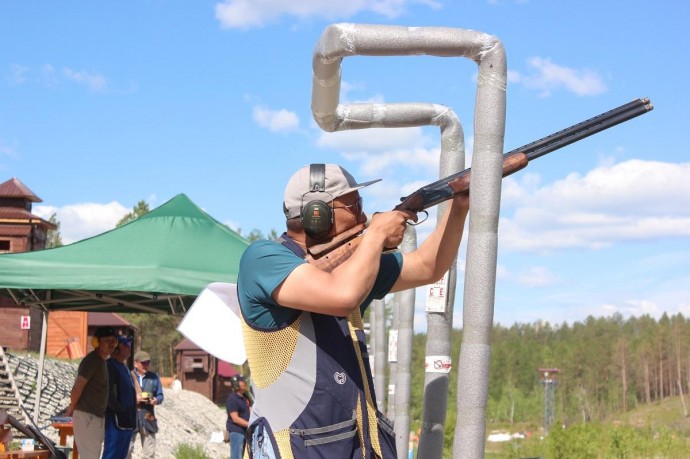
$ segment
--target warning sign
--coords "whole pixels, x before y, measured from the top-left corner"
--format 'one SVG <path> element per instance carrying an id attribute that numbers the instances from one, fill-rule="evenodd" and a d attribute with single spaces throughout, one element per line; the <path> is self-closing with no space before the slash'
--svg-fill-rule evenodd
<path id="1" fill-rule="evenodd" d="M 426 312 L 444 313 L 446 310 L 446 301 L 448 286 L 448 272 L 446 272 L 443 277 L 433 284 L 429 285 L 427 295 L 425 308 Z"/>
<path id="2" fill-rule="evenodd" d="M 30 328 L 30 316 L 21 316 L 20 321 L 20 329 L 25 330 L 29 330 Z"/>

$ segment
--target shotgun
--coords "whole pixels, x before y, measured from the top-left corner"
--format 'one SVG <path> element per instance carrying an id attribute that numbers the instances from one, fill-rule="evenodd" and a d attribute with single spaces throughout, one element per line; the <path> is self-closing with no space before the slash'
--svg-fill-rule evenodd
<path id="1" fill-rule="evenodd" d="M 506 177 L 526 167 L 530 161 L 621 123 L 651 111 L 653 107 L 648 98 L 633 101 L 508 152 L 503 155 L 502 176 Z M 406 197 L 401 198 L 401 202 L 393 210 L 407 210 L 417 213 L 464 193 L 469 193 L 471 169 L 469 168 L 425 186 Z M 308 247 L 307 261 L 328 273 L 350 257 L 359 244 L 360 237 L 366 225 L 358 225 L 326 242 Z"/>

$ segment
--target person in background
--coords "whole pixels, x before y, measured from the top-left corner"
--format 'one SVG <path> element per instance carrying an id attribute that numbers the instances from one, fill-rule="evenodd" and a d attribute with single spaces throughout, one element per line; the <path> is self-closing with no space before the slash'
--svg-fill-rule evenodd
<path id="1" fill-rule="evenodd" d="M 104 448 L 102 459 L 125 459 L 129 451 L 133 430 L 137 427 L 137 398 L 134 379 L 127 365 L 127 360 L 131 355 L 132 337 L 119 336 L 117 347 L 107 362 L 109 377 L 109 388 L 108 407 L 106 411 Z"/>
<path id="2" fill-rule="evenodd" d="M 157 420 L 155 416 L 154 406 L 162 404 L 164 398 L 161 380 L 157 374 L 149 370 L 151 358 L 147 352 L 139 351 L 134 355 L 134 370 L 132 373 L 136 379 L 141 389 L 140 397 L 138 399 L 137 412 L 138 428 L 133 432 L 127 458 L 131 459 L 137 435 L 141 437 L 142 453 L 142 458 L 151 459 L 155 458 L 156 435 L 158 428 Z"/>
<path id="3" fill-rule="evenodd" d="M 245 395 L 247 391 L 247 385 L 244 377 L 239 375 L 231 377 L 232 387 L 233 391 L 229 395 L 226 401 L 226 406 L 228 417 L 226 423 L 226 429 L 229 433 L 230 455 L 230 459 L 242 459 L 244 455 L 245 443 L 245 436 L 251 409 L 251 404 L 249 398 Z"/>
<path id="4" fill-rule="evenodd" d="M 117 346 L 118 341 L 115 329 L 111 327 L 101 327 L 96 330 L 92 339 L 92 344 L 95 349 L 85 356 L 79 364 L 76 379 L 71 392 L 71 401 L 66 414 L 73 418 L 74 439 L 82 459 L 99 459 L 101 455 L 101 449 L 104 438 L 105 414 L 108 402 L 108 370 L 106 362 Z"/>

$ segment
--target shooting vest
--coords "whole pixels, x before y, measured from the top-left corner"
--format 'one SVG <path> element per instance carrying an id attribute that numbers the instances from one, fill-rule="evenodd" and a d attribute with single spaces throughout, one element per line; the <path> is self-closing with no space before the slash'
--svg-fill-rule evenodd
<path id="1" fill-rule="evenodd" d="M 292 323 L 280 329 L 267 331 L 252 327 L 243 320 L 243 332 L 255 397 L 247 438 L 250 458 L 339 458 L 396 458 L 394 432 L 391 423 L 377 410 L 360 310 L 358 308 L 346 318 L 306 312 L 301 312 Z M 282 242 L 298 256 L 304 257 L 303 250 L 285 235 Z"/>

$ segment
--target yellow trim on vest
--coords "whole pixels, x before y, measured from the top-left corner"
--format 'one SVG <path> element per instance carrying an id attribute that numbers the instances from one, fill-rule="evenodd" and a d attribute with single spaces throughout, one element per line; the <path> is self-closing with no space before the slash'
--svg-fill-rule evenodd
<path id="1" fill-rule="evenodd" d="M 264 388 L 275 382 L 288 367 L 295 351 L 299 335 L 301 320 L 301 314 L 291 325 L 281 330 L 269 331 L 256 330 L 250 327 L 242 319 L 243 336 L 249 365 L 251 372 L 252 382 L 259 388 Z"/>
<path id="2" fill-rule="evenodd" d="M 281 459 L 293 459 L 294 457 L 291 445 L 289 429 L 285 429 L 277 432 L 274 432 L 274 436 L 277 444 Z"/>
<path id="3" fill-rule="evenodd" d="M 378 426 L 376 414 L 376 407 L 373 401 L 364 361 L 361 352 L 356 334 L 356 328 L 362 329 L 363 322 L 359 307 L 347 317 L 351 337 L 359 365 L 362 378 L 367 407 L 367 417 L 369 428 L 369 435 L 372 447 L 375 453 L 378 457 L 382 457 L 382 453 L 378 433 Z M 361 412 L 359 412 L 362 403 L 358 400 L 358 427 L 362 427 L 360 421 L 363 423 Z M 366 449 L 362 441 L 362 456 L 366 458 Z M 362 428 L 359 432 L 363 432 Z"/>

